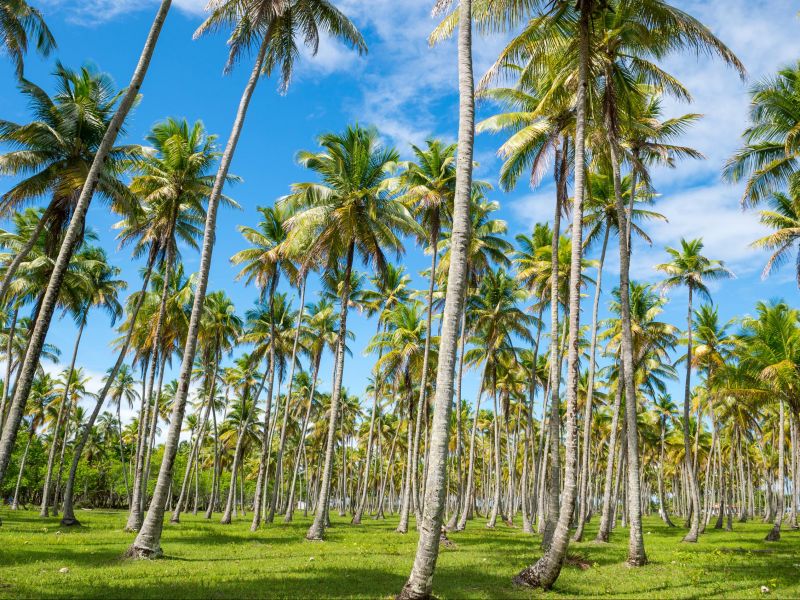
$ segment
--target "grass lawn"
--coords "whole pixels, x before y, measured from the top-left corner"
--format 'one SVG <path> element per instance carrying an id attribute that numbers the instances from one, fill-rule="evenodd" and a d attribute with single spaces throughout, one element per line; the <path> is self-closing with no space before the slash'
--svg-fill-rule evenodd
<path id="1" fill-rule="evenodd" d="M 105 598 L 183 598 L 320 597 L 389 598 L 401 589 L 413 560 L 417 537 L 414 532 L 404 536 L 394 533 L 395 522 L 367 520 L 357 528 L 332 513 L 333 524 L 324 543 L 311 543 L 302 539 L 309 522 L 301 517 L 291 525 L 279 523 L 250 534 L 248 517 L 228 526 L 186 514 L 180 526 L 165 525 L 163 544 L 166 558 L 156 561 L 133 561 L 120 558 L 133 536 L 122 531 L 127 514 L 113 511 L 78 511 L 84 526 L 77 529 L 59 528 L 57 519 L 40 519 L 36 513 L 3 511 L 0 532 L 0 598 L 100 597 Z M 665 529 L 655 517 L 645 521 L 645 538 L 650 564 L 636 571 L 624 566 L 627 532 L 616 530 L 611 544 L 573 543 L 569 552 L 584 564 L 565 567 L 550 597 L 599 596 L 625 598 L 762 598 L 761 585 L 769 586 L 771 598 L 800 598 L 800 532 L 785 531 L 781 542 L 769 544 L 762 541 L 769 527 L 761 523 L 735 524 L 735 532 L 709 530 L 696 545 L 681 544 L 682 529 Z M 449 536 L 457 547 L 441 550 L 433 589 L 438 598 L 529 598 L 543 593 L 513 587 L 509 579 L 539 554 L 538 539 L 502 525 L 492 532 L 483 528 L 483 521 L 471 521 L 467 531 Z M 588 540 L 593 538 L 597 518 L 588 529 Z"/>

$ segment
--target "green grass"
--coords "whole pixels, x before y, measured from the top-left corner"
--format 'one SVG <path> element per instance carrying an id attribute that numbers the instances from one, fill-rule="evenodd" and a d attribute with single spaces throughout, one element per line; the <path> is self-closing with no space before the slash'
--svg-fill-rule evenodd
<path id="1" fill-rule="evenodd" d="M 98 597 L 103 598 L 230 598 L 275 597 L 389 598 L 400 590 L 412 564 L 417 538 L 415 532 L 404 536 L 394 533 L 395 521 L 367 521 L 358 528 L 335 516 L 325 543 L 311 543 L 302 539 L 309 522 L 301 517 L 292 525 L 276 524 L 250 534 L 248 517 L 228 526 L 188 515 L 179 526 L 165 525 L 163 544 L 166 558 L 156 561 L 133 561 L 120 558 L 133 536 L 122 531 L 126 516 L 123 512 L 78 511 L 84 526 L 76 529 L 59 528 L 57 519 L 40 519 L 36 513 L 0 511 L 0 598 Z M 760 586 L 767 585 L 773 598 L 800 598 L 800 532 L 785 531 L 781 542 L 769 544 L 762 541 L 768 527 L 761 523 L 735 524 L 735 532 L 709 530 L 697 545 L 680 544 L 682 530 L 664 528 L 656 518 L 645 521 L 645 538 L 650 564 L 637 570 L 625 566 L 626 531 L 615 531 L 611 545 L 571 544 L 570 552 L 590 564 L 587 569 L 567 565 L 550 596 L 598 596 L 624 598 L 761 598 Z M 529 598 L 543 593 L 516 588 L 510 582 L 512 576 L 539 555 L 538 539 L 502 525 L 492 532 L 484 528 L 482 521 L 472 521 L 465 532 L 449 536 L 457 547 L 442 550 L 433 587 L 438 598 Z M 593 539 L 596 518 L 588 529 L 588 539 Z"/>

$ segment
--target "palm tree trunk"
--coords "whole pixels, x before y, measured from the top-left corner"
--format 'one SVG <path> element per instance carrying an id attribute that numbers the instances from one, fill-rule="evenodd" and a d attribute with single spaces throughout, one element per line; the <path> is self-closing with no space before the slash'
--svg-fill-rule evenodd
<path id="1" fill-rule="evenodd" d="M 10 508 L 12 510 L 17 510 L 19 506 L 19 493 L 25 466 L 32 438 L 34 434 L 34 421 L 33 418 L 28 429 L 28 437 L 23 454 L 20 460 L 18 475 L 12 502 Z"/>
<path id="2" fill-rule="evenodd" d="M 605 230 L 601 252 L 597 270 L 597 278 L 593 305 L 588 373 L 587 395 L 584 409 L 583 422 L 583 451 L 581 465 L 582 476 L 579 494 L 580 502 L 578 522 L 576 531 L 573 537 L 574 541 L 579 542 L 583 540 L 584 527 L 586 522 L 589 502 L 588 493 L 590 443 L 592 419 L 592 409 L 596 363 L 595 358 L 597 342 L 597 328 L 603 268 L 610 230 L 607 223 Z"/>
<path id="3" fill-rule="evenodd" d="M 325 458 L 320 491 L 314 520 L 306 535 L 306 539 L 319 541 L 323 539 L 326 521 L 334 456 L 336 432 L 336 422 L 340 399 L 344 365 L 347 314 L 350 294 L 350 281 L 355 248 L 355 243 L 351 241 L 348 248 L 342 286 L 339 330 L 338 334 L 334 375 L 328 429 Z"/>
<path id="4" fill-rule="evenodd" d="M 413 447 L 413 431 L 414 427 L 413 412 L 413 393 L 411 389 L 410 381 L 407 386 L 409 390 L 407 396 L 408 411 L 407 426 L 407 455 L 403 471 L 402 488 L 400 511 L 400 520 L 395 532 L 405 534 L 408 530 L 409 515 L 412 501 L 411 496 L 411 483 L 413 459 L 412 457 Z"/>
<path id="5" fill-rule="evenodd" d="M 7 333 L 6 362 L 6 373 L 3 382 L 2 398 L 0 401 L 0 433 L 2 433 L 6 412 L 6 407 L 9 391 L 11 387 L 11 381 L 13 361 L 13 343 L 16 332 L 16 326 L 19 308 L 16 302 L 12 314 L 11 324 Z"/>
<path id="6" fill-rule="evenodd" d="M 687 350 L 683 413 L 683 432 L 685 457 L 684 458 L 690 498 L 691 502 L 690 511 L 690 530 L 683 539 L 684 542 L 697 542 L 699 531 L 700 509 L 700 502 L 697 478 L 693 465 L 690 429 L 691 374 L 693 345 L 692 330 L 693 309 L 692 305 L 693 299 L 693 288 L 689 285 L 688 296 L 687 321 Z"/>
<path id="7" fill-rule="evenodd" d="M 778 450 L 778 463 L 777 508 L 773 527 L 765 538 L 765 541 L 778 541 L 781 537 L 781 527 L 785 510 L 785 434 L 784 401 L 780 397 L 779 404 Z"/>
<path id="8" fill-rule="evenodd" d="M 145 293 L 150 281 L 154 263 L 154 257 L 152 253 L 144 277 L 141 292 L 130 316 L 131 324 L 112 370 L 108 373 L 105 384 L 97 396 L 94 408 L 89 418 L 83 426 L 74 448 L 72 461 L 64 492 L 63 507 L 61 524 L 65 526 L 80 525 L 79 521 L 75 518 L 73 502 L 74 486 L 78 465 L 85 445 L 106 398 L 123 363 L 129 347 L 139 313 L 145 299 Z"/>
<path id="9" fill-rule="evenodd" d="M 129 504 L 131 500 L 131 493 L 125 457 L 123 438 L 123 434 L 121 416 L 121 404 L 122 398 L 117 398 L 117 420 L 119 440 L 120 459 L 121 461 L 123 476 L 126 492 L 126 497 Z"/>
<path id="10" fill-rule="evenodd" d="M 458 481 L 457 486 L 457 492 L 452 515 L 445 529 L 452 530 L 457 527 L 460 510 L 464 499 L 464 490 L 463 447 L 462 416 L 462 388 L 465 344 L 466 338 L 466 310 L 462 309 L 460 330 L 459 353 L 459 361 L 456 381 L 454 405 L 456 412 L 456 451 L 455 464 Z"/>
<path id="11" fill-rule="evenodd" d="M 627 563 L 631 566 L 643 566 L 647 561 L 644 545 L 641 518 L 641 500 L 637 416 L 637 404 L 629 291 L 629 276 L 631 251 L 629 244 L 626 210 L 622 197 L 619 150 L 619 142 L 616 131 L 616 116 L 612 89 L 608 85 L 606 95 L 605 124 L 611 162 L 613 183 L 619 231 L 620 277 L 619 293 L 620 298 L 622 334 L 620 343 L 623 380 L 625 393 L 625 415 L 628 434 L 627 449 L 627 482 L 629 533 L 629 542 Z M 633 188 L 630 193 L 635 194 Z"/>
<path id="12" fill-rule="evenodd" d="M 500 416 L 498 408 L 496 389 L 496 385 L 493 385 L 493 391 L 492 395 L 493 399 L 494 414 L 493 423 L 493 457 L 494 461 L 492 509 L 486 527 L 489 528 L 495 528 L 497 516 L 500 510 L 501 498 L 501 483 L 502 473 L 500 443 L 500 431 L 499 424 Z"/>
<path id="13" fill-rule="evenodd" d="M 285 524 L 293 520 L 295 490 L 301 457 L 305 442 L 305 437 L 316 388 L 321 358 L 321 354 L 315 358 L 313 371 L 312 382 L 306 409 L 300 432 L 295 458 L 291 483 L 289 490 L 289 497 L 287 503 L 286 513 L 284 519 Z"/>
<path id="14" fill-rule="evenodd" d="M 472 0 L 461 0 L 459 4 L 458 61 L 459 87 L 459 125 L 453 222 L 451 237 L 451 257 L 440 341 L 429 456 L 430 464 L 427 475 L 424 509 L 415 561 L 409 578 L 398 598 L 430 598 L 442 529 L 449 432 L 459 328 L 467 286 L 468 250 L 470 235 L 470 200 L 471 196 L 474 140 L 474 87 L 472 57 Z"/>
<path id="15" fill-rule="evenodd" d="M 4 426 L 0 447 L 0 484 L 3 480 L 11 457 L 27 399 L 34 379 L 45 340 L 57 303 L 62 284 L 73 253 L 82 236 L 87 211 L 104 164 L 128 113 L 137 98 L 164 22 L 171 4 L 171 0 L 162 0 L 131 80 L 96 152 L 54 265 L 30 339 L 12 401 L 7 421 Z"/>
<path id="16" fill-rule="evenodd" d="M 234 508 L 237 476 L 239 469 L 242 453 L 244 438 L 249 425 L 250 416 L 248 415 L 239 431 L 234 455 L 234 459 L 231 471 L 231 477 L 228 495 L 224 512 L 220 522 L 223 524 L 230 524 L 232 512 Z"/>
<path id="17" fill-rule="evenodd" d="M 215 360 L 210 380 L 205 381 L 208 392 L 205 405 L 189 455 L 183 480 L 177 501 L 170 520 L 171 523 L 179 523 L 181 511 L 187 510 L 184 506 L 186 498 L 188 485 L 191 479 L 191 474 L 192 468 L 199 459 L 199 451 L 205 436 L 205 432 L 210 412 L 214 403 L 214 391 L 216 386 L 217 372 L 219 361 Z"/>
<path id="18" fill-rule="evenodd" d="M 19 251 L 6 269 L 6 273 L 0 286 L 0 302 L 4 299 L 12 282 L 19 268 L 39 240 L 50 215 L 50 205 L 40 217 L 34 230 L 25 244 Z"/>
<path id="19" fill-rule="evenodd" d="M 55 456 L 58 446 L 59 431 L 62 426 L 67 430 L 67 423 L 69 416 L 69 407 L 71 403 L 69 396 L 76 360 L 86 320 L 86 316 L 84 313 L 76 338 L 65 384 L 65 388 L 57 419 L 56 424 L 52 437 L 52 441 L 48 458 L 47 469 L 42 493 L 40 517 L 49 517 L 50 493 Z M 66 445 L 67 440 L 65 435 L 63 445 Z M 62 452 L 62 465 L 63 463 L 63 450 Z"/>
<path id="20" fill-rule="evenodd" d="M 129 551 L 129 555 L 143 558 L 156 557 L 161 554 L 160 542 L 168 490 L 172 477 L 172 469 L 177 451 L 196 349 L 201 316 L 208 282 L 215 235 L 216 216 L 221 195 L 237 143 L 242 130 L 248 106 L 262 70 L 268 40 L 265 36 L 257 55 L 256 62 L 249 78 L 239 105 L 230 137 L 223 153 L 208 204 L 197 284 L 177 388 L 170 418 L 170 426 L 164 446 L 164 453 L 153 497 L 144 523 Z"/>

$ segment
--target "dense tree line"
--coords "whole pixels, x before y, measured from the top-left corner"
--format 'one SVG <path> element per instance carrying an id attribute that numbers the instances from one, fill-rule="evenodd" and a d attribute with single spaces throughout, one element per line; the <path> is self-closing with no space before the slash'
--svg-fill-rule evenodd
<path id="1" fill-rule="evenodd" d="M 251 70 L 225 146 L 200 123 L 171 117 L 155 125 L 142 144 L 119 144 L 171 4 L 162 1 L 128 87 L 118 91 L 100 71 L 56 65 L 53 95 L 23 77 L 27 46 L 46 54 L 56 46 L 39 12 L 22 0 L 0 0 L 1 38 L 30 104 L 29 122 L 0 121 L 0 173 L 15 178 L 0 199 L 0 212 L 8 226 L 0 232 L 3 386 L 0 402 L 0 490 L 13 509 L 36 505 L 43 516 L 61 513 L 63 525 L 77 525 L 75 506 L 127 508 L 132 557 L 158 558 L 165 513 L 175 525 L 188 510 L 229 525 L 234 517 L 252 519 L 252 531 L 298 512 L 313 517 L 307 539 L 323 540 L 331 509 L 360 521 L 396 516 L 400 535 L 415 523 L 421 537 L 413 569 L 400 597 L 429 597 L 440 539 L 486 516 L 488 527 L 520 525 L 542 548 L 541 558 L 514 578 L 519 584 L 549 589 L 557 579 L 571 539 L 582 540 L 586 522 L 597 518 L 602 543 L 621 525 L 629 536 L 628 565 L 647 563 L 641 516 L 657 513 L 666 525 L 686 527 L 685 542 L 696 542 L 707 527 L 732 529 L 736 520 L 763 519 L 767 541 L 778 541 L 783 527 L 797 528 L 800 428 L 800 312 L 785 301 L 758 302 L 751 314 L 723 323 L 708 284 L 733 274 L 695 238 L 666 249 L 656 284 L 632 280 L 629 271 L 651 222 L 663 219 L 650 173 L 704 157 L 680 139 L 700 115 L 664 116 L 663 99 L 689 100 L 691 91 L 665 70 L 664 59 L 681 51 L 712 56 L 744 76 L 743 64 L 702 22 L 661 0 L 493 1 L 436 2 L 432 43 L 457 36 L 459 123 L 457 144 L 429 138 L 404 158 L 372 128 L 354 125 L 318 137 L 318 147 L 297 154 L 309 177 L 259 212 L 258 223 L 240 227 L 244 248 L 229 261 L 258 297 L 252 307 L 236 306 L 225 291 L 207 289 L 218 209 L 237 205 L 227 191 L 240 180 L 230 169 L 254 89 L 262 76 L 274 76 L 285 93 L 302 43 L 316 51 L 320 35 L 332 35 L 362 54 L 366 43 L 351 21 L 328 0 L 213 0 L 197 35 L 230 30 L 228 70 L 246 61 Z M 798 63 L 755 85 L 743 147 L 727 162 L 724 177 L 746 183 L 743 204 L 764 207 L 759 218 L 773 232 L 752 244 L 771 252 L 765 275 L 791 257 L 800 234 L 797 175 Z M 472 179 L 474 134 L 488 131 L 502 134 L 500 189 L 554 182 L 553 220 L 510 240 L 492 184 Z M 76 361 L 87 319 L 109 319 L 119 333 L 104 381 L 93 383 Z M 95 197 L 117 216 L 118 255 L 142 260 L 141 282 L 125 282 L 85 218 Z M 342 386 L 353 334 L 347 324 L 368 317 L 376 323 L 366 351 L 374 360 L 361 398 Z M 511 40 L 476 86 L 472 63 L 473 31 L 510 31 Z M 45 341 L 56 313 L 75 319 L 75 346 L 60 350 Z M 414 289 L 401 258 L 407 249 L 426 254 L 425 289 Z M 669 323 L 662 317 L 670 289 L 687 290 L 686 322 Z M 475 123 L 475 98 L 488 98 L 496 114 Z M 464 374 L 471 371 L 479 377 L 476 398 L 464 397 Z M 199 272 L 186 273 L 182 253 L 200 253 Z M 613 252 L 619 257 L 619 272 L 604 272 Z M 681 397 L 670 397 L 672 381 L 683 384 Z M 334 366 L 330 377 L 319 371 L 324 358 Z M 68 365 L 56 376 L 46 364 Z"/>

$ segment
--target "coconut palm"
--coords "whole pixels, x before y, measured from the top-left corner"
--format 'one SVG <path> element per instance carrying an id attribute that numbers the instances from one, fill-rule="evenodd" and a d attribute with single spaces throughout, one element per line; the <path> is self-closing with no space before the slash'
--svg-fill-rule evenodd
<path id="1" fill-rule="evenodd" d="M 37 51 L 46 58 L 56 47 L 55 39 L 46 24 L 40 11 L 25 0 L 1 0 L 0 5 L 0 44 L 14 64 L 17 76 L 22 77 L 24 68 L 24 56 L 28 50 L 29 43 L 33 41 Z"/>
<path id="2" fill-rule="evenodd" d="M 327 0 L 295 0 L 287 2 L 276 2 L 272 0 L 214 0 L 210 7 L 211 14 L 196 32 L 195 36 L 229 27 L 234 30 L 229 42 L 230 49 L 227 70 L 231 70 L 236 62 L 254 46 L 258 45 L 254 66 L 244 90 L 231 133 L 222 156 L 208 205 L 197 286 L 170 427 L 159 477 L 145 524 L 130 549 L 131 555 L 148 558 L 160 556 L 160 540 L 167 497 L 189 386 L 191 371 L 196 351 L 201 317 L 208 282 L 217 210 L 248 107 L 259 78 L 264 73 L 268 75 L 280 69 L 281 88 L 285 90 L 289 84 L 298 50 L 295 37 L 301 35 L 314 53 L 318 47 L 320 33 L 329 33 L 345 41 L 362 53 L 367 49 L 360 34 L 348 19 Z"/>
<path id="3" fill-rule="evenodd" d="M 706 281 L 716 281 L 733 276 L 721 261 L 710 259 L 702 255 L 703 243 L 701 239 L 687 240 L 681 238 L 681 245 L 679 249 L 669 247 L 665 249 L 672 259 L 669 263 L 657 264 L 656 269 L 666 274 L 666 278 L 660 285 L 665 289 L 685 286 L 688 290 L 687 331 L 687 356 L 684 393 L 683 416 L 684 449 L 692 506 L 690 530 L 683 540 L 689 542 L 696 542 L 699 534 L 699 523 L 701 509 L 699 487 L 693 465 L 694 461 L 690 442 L 689 417 L 691 393 L 691 378 L 693 343 L 693 297 L 696 292 L 710 301 L 710 292 L 706 285 Z"/>
<path id="4" fill-rule="evenodd" d="M 145 76 L 170 5 L 172 0 L 162 0 L 148 35 L 130 82 L 120 99 L 113 117 L 109 121 L 95 153 L 81 190 L 54 265 L 52 274 L 42 297 L 41 308 L 30 338 L 30 342 L 19 375 L 8 419 L 5 423 L 0 449 L 0 483 L 4 478 L 14 445 L 24 406 L 39 362 L 63 281 L 74 251 L 78 246 L 85 227 L 85 218 L 94 192 L 97 187 L 113 146 L 127 116 L 135 101 Z"/>
<path id="5" fill-rule="evenodd" d="M 419 233 L 419 228 L 406 208 L 383 189 L 388 172 L 395 166 L 398 156 L 394 149 L 381 147 L 376 130 L 351 125 L 343 134 L 324 134 L 318 139 L 323 150 L 317 153 L 300 152 L 299 162 L 320 176 L 322 183 L 301 183 L 293 185 L 293 192 L 283 200 L 299 210 L 287 223 L 289 234 L 287 244 L 291 250 L 304 249 L 307 256 L 318 264 L 325 264 L 329 270 L 343 262 L 344 270 L 341 278 L 339 344 L 336 352 L 325 464 L 315 519 L 307 534 L 308 539 L 321 539 L 324 532 L 335 440 L 339 396 L 344 364 L 344 346 L 347 316 L 350 303 L 351 276 L 356 253 L 379 273 L 384 273 L 387 263 L 385 252 L 392 251 L 399 255 L 403 249 L 400 234 Z"/>
<path id="6" fill-rule="evenodd" d="M 750 123 L 743 133 L 744 146 L 727 161 L 722 175 L 731 182 L 747 180 L 741 201 L 744 206 L 756 205 L 773 194 L 788 189 L 791 196 L 796 196 L 800 189 L 798 179 L 798 144 L 797 127 L 800 122 L 800 60 L 779 70 L 775 76 L 764 78 L 751 87 Z"/>
<path id="7" fill-rule="evenodd" d="M 52 98 L 41 88 L 27 81 L 20 83 L 22 93 L 30 99 L 34 120 L 24 125 L 0 120 L 0 139 L 12 149 L 0 158 L 0 173 L 23 178 L 0 197 L 0 214 L 8 216 L 26 204 L 50 196 L 36 228 L 9 263 L 0 288 L 0 298 L 5 297 L 21 263 L 25 260 L 43 231 L 45 236 L 45 252 L 50 258 L 55 258 L 85 182 L 91 165 L 120 98 L 109 76 L 86 67 L 75 71 L 58 63 L 55 70 L 56 92 Z M 110 202 L 115 211 L 129 210 L 135 203 L 132 195 L 122 181 L 129 160 L 139 155 L 141 148 L 135 145 L 122 145 L 111 148 L 97 183 L 97 191 L 101 198 Z"/>

